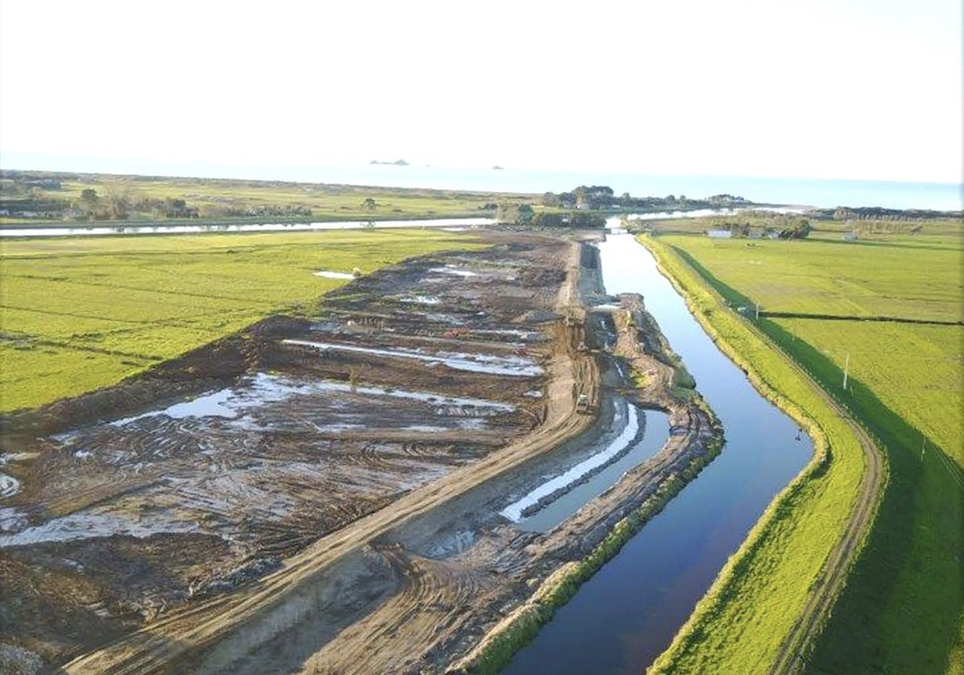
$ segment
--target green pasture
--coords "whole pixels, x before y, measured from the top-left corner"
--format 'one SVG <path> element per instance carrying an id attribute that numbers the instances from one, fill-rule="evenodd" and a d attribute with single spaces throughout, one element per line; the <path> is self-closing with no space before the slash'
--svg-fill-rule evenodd
<path id="1" fill-rule="evenodd" d="M 106 386 L 153 365 L 238 330 L 266 316 L 278 312 L 305 313 L 312 310 L 322 294 L 346 282 L 313 275 L 318 270 L 350 272 L 356 267 L 366 273 L 407 258 L 441 250 L 477 246 L 465 236 L 436 230 L 375 230 L 338 232 L 66 238 L 1 241 L 0 250 L 0 411 L 32 407 Z"/>
<path id="2" fill-rule="evenodd" d="M 889 477 L 876 523 L 811 658 L 808 673 L 963 673 L 962 629 L 964 625 L 964 427 L 964 326 L 960 325 L 964 295 L 964 244 L 959 223 L 956 233 L 947 229 L 914 236 L 884 233 L 854 243 L 825 239 L 794 241 L 711 240 L 707 237 L 670 235 L 657 237 L 658 246 L 679 262 L 675 274 L 693 273 L 723 296 L 731 307 L 718 309 L 710 320 L 714 325 L 739 316 L 732 308 L 760 304 L 763 315 L 757 324 L 778 347 L 811 372 L 822 387 L 843 402 L 853 414 L 879 441 L 888 464 Z M 793 507 L 790 518 L 803 519 L 834 505 L 819 500 Z M 710 632 L 734 635 L 749 629 L 745 620 L 710 624 Z M 827 475 L 840 471 L 841 455 L 832 456 Z M 826 432 L 827 428 L 811 407 L 804 406 Z M 845 366 L 849 374 L 847 390 L 842 387 Z M 775 576 L 777 594 L 786 581 Z M 748 597 L 731 602 L 748 608 Z M 867 321 L 868 317 L 889 317 L 889 321 Z M 790 557 L 789 542 L 779 555 Z M 801 531 L 790 540 L 805 542 Z M 766 316 L 770 311 L 794 316 Z"/>
<path id="3" fill-rule="evenodd" d="M 64 200 L 82 206 L 81 193 L 83 189 L 94 189 L 103 201 L 109 190 L 127 195 L 134 204 L 142 200 L 184 199 L 188 206 L 198 208 L 202 219 L 229 220 L 244 220 L 244 216 L 224 216 L 223 209 L 231 207 L 248 209 L 298 207 L 311 210 L 311 218 L 319 220 L 410 219 L 418 218 L 486 216 L 493 212 L 482 210 L 487 203 L 518 204 L 532 202 L 534 195 L 488 193 L 467 191 L 359 186 L 195 178 L 156 178 L 128 176 L 93 175 L 82 180 L 62 179 L 61 189 L 34 188 L 33 195 L 36 199 Z M 58 221 L 2 217 L 0 224 L 47 225 Z M 125 222 L 159 220 L 159 215 L 135 210 Z M 259 216 L 259 220 L 305 220 L 308 216 Z M 364 203 L 369 197 L 375 201 L 374 207 L 370 208 Z"/>

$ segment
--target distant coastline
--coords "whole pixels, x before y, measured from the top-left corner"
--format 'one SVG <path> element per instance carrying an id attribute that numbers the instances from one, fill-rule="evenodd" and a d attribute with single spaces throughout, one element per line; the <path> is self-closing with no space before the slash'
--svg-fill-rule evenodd
<path id="1" fill-rule="evenodd" d="M 26 170 L 161 176 L 196 176 L 225 179 L 278 181 L 394 188 L 432 189 L 529 195 L 568 190 L 577 185 L 609 185 L 619 194 L 626 192 L 637 195 L 682 195 L 698 198 L 721 193 L 738 194 L 757 204 L 787 204 L 820 208 L 853 207 L 878 207 L 894 209 L 922 209 L 953 211 L 964 209 L 964 187 L 961 183 L 770 177 L 658 175 L 629 172 L 511 169 L 493 170 L 492 166 L 469 168 L 452 168 L 412 164 L 405 160 L 386 162 L 284 167 L 258 167 L 234 166 L 206 167 L 173 165 L 143 166 L 131 162 L 93 161 L 82 166 L 50 161 L 32 161 L 7 153 L 2 159 L 3 170 Z"/>

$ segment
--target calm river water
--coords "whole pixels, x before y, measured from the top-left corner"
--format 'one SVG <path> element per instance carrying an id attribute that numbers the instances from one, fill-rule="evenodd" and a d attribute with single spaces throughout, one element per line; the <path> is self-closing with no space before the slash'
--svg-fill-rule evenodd
<path id="1" fill-rule="evenodd" d="M 505 672 L 511 675 L 550 673 L 554 675 L 639 675 L 665 649 L 727 560 L 738 548 L 773 497 L 803 468 L 812 453 L 812 444 L 792 420 L 756 392 L 741 370 L 719 351 L 688 310 L 682 298 L 657 269 L 653 256 L 629 234 L 612 234 L 599 247 L 607 293 L 638 292 L 695 379 L 699 390 L 723 422 L 727 443 L 719 456 L 652 520 L 562 608 L 532 643 L 517 654 Z"/>
<path id="2" fill-rule="evenodd" d="M 99 225 L 8 228 L 0 228 L 0 237 L 12 237 L 25 238 L 71 236 L 167 234 L 226 233 L 253 232 L 287 232 L 376 228 L 462 228 L 495 224 L 494 218 L 453 218 L 410 220 L 354 221 L 337 221 L 294 223 L 262 223 L 175 225 L 137 225 L 121 226 Z"/>

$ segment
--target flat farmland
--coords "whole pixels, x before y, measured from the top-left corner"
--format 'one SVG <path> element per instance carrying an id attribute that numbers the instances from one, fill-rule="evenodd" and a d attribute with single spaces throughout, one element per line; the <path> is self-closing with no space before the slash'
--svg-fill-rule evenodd
<path id="1" fill-rule="evenodd" d="M 3 241 L 0 246 L 0 411 L 33 407 L 100 388 L 238 330 L 270 314 L 281 312 L 300 314 L 313 312 L 321 295 L 346 283 L 345 279 L 316 276 L 317 270 L 350 273 L 356 268 L 366 273 L 407 258 L 441 250 L 478 247 L 467 236 L 439 231 L 399 230 L 233 235 L 194 235 Z"/>
<path id="2" fill-rule="evenodd" d="M 723 295 L 729 305 L 752 319 L 758 302 L 762 311 L 757 325 L 785 352 L 805 368 L 875 436 L 888 462 L 888 480 L 873 528 L 810 660 L 808 672 L 964 673 L 962 638 L 964 590 L 960 551 L 964 550 L 964 440 L 964 330 L 961 299 L 964 295 L 964 243 L 958 223 L 956 235 L 945 230 L 917 236 L 887 234 L 855 242 L 843 242 L 828 236 L 806 241 L 712 240 L 704 236 L 668 235 L 658 237 Z M 844 369 L 848 370 L 848 388 L 843 387 Z"/>
<path id="3" fill-rule="evenodd" d="M 0 216 L 0 226 L 7 224 L 48 226 L 57 221 L 87 221 L 86 211 L 100 212 L 95 221 L 122 221 L 132 223 L 173 219 L 194 224 L 205 220 L 228 221 L 311 221 L 430 218 L 492 215 L 496 204 L 517 205 L 533 201 L 534 195 L 465 191 L 303 183 L 275 181 L 132 176 L 97 174 L 36 174 L 56 178 L 56 185 L 33 185 L 27 190 L 18 185 L 19 176 L 0 180 L 0 202 L 14 214 Z M 193 215 L 166 213 L 165 200 L 181 200 Z M 21 210 L 46 212 L 55 204 L 54 219 L 16 216 Z M 112 196 L 123 199 L 125 215 L 117 217 L 107 209 Z M 93 201 L 84 201 L 83 190 L 93 190 L 96 195 Z"/>

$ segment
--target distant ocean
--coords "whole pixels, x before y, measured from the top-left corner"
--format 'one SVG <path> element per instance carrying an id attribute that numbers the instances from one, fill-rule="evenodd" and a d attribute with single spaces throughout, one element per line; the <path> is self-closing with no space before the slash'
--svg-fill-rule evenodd
<path id="1" fill-rule="evenodd" d="M 466 169 L 414 166 L 361 165 L 335 168 L 322 167 L 300 170 L 294 180 L 361 185 L 533 193 L 567 191 L 579 185 L 609 185 L 618 195 L 627 192 L 635 196 L 665 196 L 670 194 L 695 198 L 725 193 L 741 196 L 758 203 L 773 203 L 825 207 L 848 206 L 874 206 L 903 209 L 910 208 L 945 210 L 961 210 L 964 206 L 964 185 L 951 183 L 916 183 L 906 182 L 743 177 L 649 175 L 619 172 L 587 172 L 569 171 Z"/>

